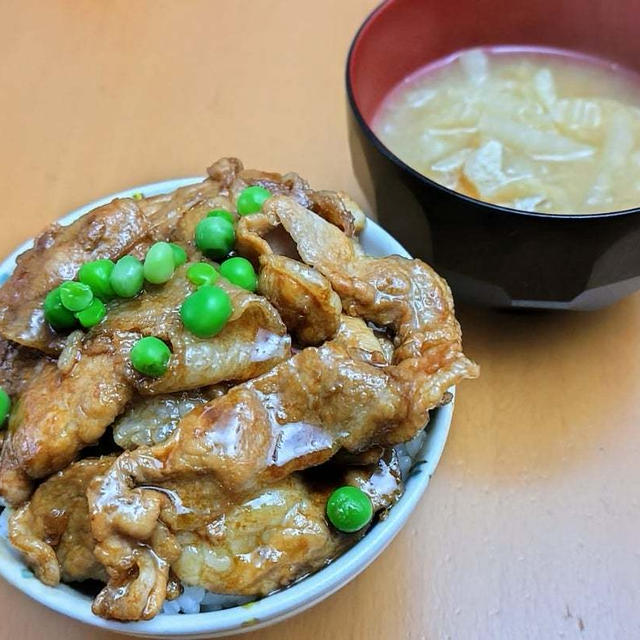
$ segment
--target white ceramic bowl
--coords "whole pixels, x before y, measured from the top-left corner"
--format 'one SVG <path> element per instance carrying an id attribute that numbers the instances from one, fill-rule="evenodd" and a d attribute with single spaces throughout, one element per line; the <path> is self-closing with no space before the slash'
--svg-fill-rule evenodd
<path id="1" fill-rule="evenodd" d="M 326 567 L 288 588 L 250 604 L 213 612 L 193 614 L 169 615 L 162 614 L 149 621 L 126 623 L 108 621 L 91 614 L 91 599 L 63 584 L 53 588 L 44 585 L 34 577 L 5 538 L 0 538 L 0 573 L 7 581 L 38 602 L 55 611 L 90 625 L 124 634 L 143 637 L 214 638 L 257 629 L 285 619 L 310 607 L 332 594 L 363 571 L 387 546 L 402 527 L 420 499 L 441 456 L 449 430 L 453 411 L 453 402 L 432 412 L 432 416 L 425 445 L 417 458 L 427 462 L 415 466 L 407 481 L 404 495 L 390 511 L 388 517 L 374 526 L 361 541 Z M 168 192 L 202 178 L 185 178 L 138 186 L 95 201 L 72 212 L 59 221 L 68 224 L 90 210 L 117 197 L 125 197 L 137 192 L 152 195 Z M 401 245 L 373 221 L 369 220 L 361 237 L 363 247 L 368 254 L 378 256 L 393 254 L 409 256 Z M 32 242 L 26 242 L 0 264 L 0 283 L 4 282 L 13 270 L 16 256 L 32 246 Z"/>

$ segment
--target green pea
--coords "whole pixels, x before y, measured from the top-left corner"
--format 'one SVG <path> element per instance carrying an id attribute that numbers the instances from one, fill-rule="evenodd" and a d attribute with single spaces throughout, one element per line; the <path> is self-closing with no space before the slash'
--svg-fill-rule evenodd
<path id="1" fill-rule="evenodd" d="M 229 295 L 221 288 L 209 285 L 204 285 L 184 300 L 180 312 L 183 324 L 193 334 L 201 338 L 209 338 L 215 336 L 223 329 L 232 313 L 232 304 Z"/>
<path id="2" fill-rule="evenodd" d="M 108 300 L 115 295 L 112 287 L 110 283 L 110 278 L 115 265 L 112 260 L 104 259 L 94 261 L 85 263 L 81 267 L 78 273 L 78 280 L 90 287 L 94 295 L 104 300 Z"/>
<path id="3" fill-rule="evenodd" d="M 45 298 L 43 305 L 45 319 L 51 326 L 55 330 L 60 331 L 70 329 L 77 325 L 77 321 L 73 313 L 62 304 L 59 287 L 49 292 Z"/>
<path id="4" fill-rule="evenodd" d="M 9 415 L 11 408 L 11 400 L 9 396 L 5 390 L 0 386 L 0 427 L 2 427 Z"/>
<path id="5" fill-rule="evenodd" d="M 144 276 L 147 281 L 153 284 L 162 284 L 171 279 L 175 270 L 174 252 L 171 246 L 165 242 L 157 242 L 150 247 L 145 258 L 144 265 Z"/>
<path id="6" fill-rule="evenodd" d="M 174 263 L 176 268 L 186 263 L 187 259 L 187 255 L 185 250 L 179 245 L 175 243 L 170 243 L 171 248 L 173 252 Z"/>
<path id="7" fill-rule="evenodd" d="M 238 196 L 236 205 L 238 214 L 245 215 L 260 212 L 263 204 L 267 199 L 271 197 L 271 193 L 266 188 L 256 185 L 245 188 Z"/>
<path id="8" fill-rule="evenodd" d="M 220 217 L 212 217 L 201 220 L 196 227 L 195 238 L 197 247 L 210 258 L 217 260 L 224 258 L 232 249 L 235 242 L 235 234 L 233 226 L 230 222 Z"/>
<path id="9" fill-rule="evenodd" d="M 90 305 L 85 309 L 75 314 L 77 319 L 83 328 L 90 328 L 96 325 L 102 321 L 106 315 L 106 308 L 103 302 L 98 298 L 94 298 Z"/>
<path id="10" fill-rule="evenodd" d="M 139 294 L 142 289 L 144 280 L 144 270 L 143 265 L 138 259 L 133 256 L 128 255 L 119 259 L 115 265 L 110 278 L 110 283 L 115 293 L 122 298 L 132 298 Z"/>
<path id="11" fill-rule="evenodd" d="M 237 256 L 228 259 L 223 262 L 220 267 L 220 274 L 232 283 L 249 291 L 255 292 L 257 287 L 257 275 L 250 261 L 242 257 Z"/>
<path id="12" fill-rule="evenodd" d="M 220 217 L 224 219 L 233 224 L 234 220 L 232 213 L 224 209 L 217 209 L 209 211 L 206 217 Z"/>
<path id="13" fill-rule="evenodd" d="M 171 356 L 171 352 L 168 346 L 163 341 L 156 337 L 150 336 L 139 339 L 131 350 L 130 355 L 131 363 L 136 370 L 145 375 L 152 377 L 160 377 L 166 373 Z"/>
<path id="14" fill-rule="evenodd" d="M 191 282 L 197 286 L 208 285 L 214 284 L 219 277 L 217 270 L 211 265 L 207 263 L 201 262 L 190 265 L 187 271 L 187 277 Z"/>
<path id="15" fill-rule="evenodd" d="M 343 486 L 333 491 L 330 496 L 327 502 L 326 509 L 327 517 L 335 528 L 343 532 L 350 533 L 356 532 L 366 526 L 371 521 L 373 514 L 373 508 L 369 496 L 360 489 L 352 486 Z"/>
<path id="16" fill-rule="evenodd" d="M 91 303 L 94 297 L 91 287 L 84 283 L 72 281 L 68 281 L 61 284 L 59 288 L 60 292 L 60 298 L 62 303 L 65 308 L 72 312 L 78 312 L 88 307 Z"/>

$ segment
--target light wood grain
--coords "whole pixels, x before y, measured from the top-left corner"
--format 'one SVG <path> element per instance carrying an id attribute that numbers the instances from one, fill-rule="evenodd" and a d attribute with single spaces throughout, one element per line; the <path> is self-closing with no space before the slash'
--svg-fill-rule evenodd
<path id="1" fill-rule="evenodd" d="M 461 308 L 466 350 L 483 365 L 481 380 L 461 386 L 451 437 L 432 484 L 402 534 L 372 567 L 337 595 L 290 621 L 247 637 L 253 640 L 298 640 L 476 638 L 634 638 L 640 636 L 638 527 L 640 523 L 640 297 L 636 295 L 608 310 L 587 314 L 505 314 Z M 346 190 L 362 198 L 351 169 L 346 134 L 343 63 L 351 36 L 374 3 L 368 0 L 89 1 L 3 0 L 0 4 L 0 169 L 3 175 L 0 250 L 4 254 L 63 213 L 94 198 L 142 182 L 199 173 L 217 156 L 236 153 L 250 166 L 298 171 L 317 185 Z M 105 640 L 116 636 L 95 631 L 47 611 L 4 583 L 0 583 L 0 640 L 55 638 Z"/>

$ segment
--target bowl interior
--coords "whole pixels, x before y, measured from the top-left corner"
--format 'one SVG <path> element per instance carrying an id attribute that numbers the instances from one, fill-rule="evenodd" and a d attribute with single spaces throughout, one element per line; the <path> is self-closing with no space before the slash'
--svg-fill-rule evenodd
<path id="1" fill-rule="evenodd" d="M 391 541 L 401 528 L 415 507 L 439 461 L 446 441 L 453 412 L 453 402 L 432 412 L 426 442 L 418 457 L 424 463 L 416 464 L 407 481 L 404 495 L 390 511 L 388 517 L 374 526 L 360 542 L 325 568 L 288 588 L 253 603 L 214 612 L 183 615 L 160 615 L 150 621 L 127 623 L 108 621 L 92 615 L 90 598 L 64 585 L 53 588 L 41 584 L 27 568 L 5 538 L 0 535 L 0 575 L 17 588 L 40 603 L 58 612 L 90 625 L 129 635 L 150 637 L 212 638 L 253 630 L 284 619 L 302 611 L 330 595 L 360 573 Z M 117 197 L 126 197 L 137 192 L 152 195 L 168 192 L 202 178 L 187 178 L 137 186 L 98 200 L 76 210 L 59 221 L 68 224 L 90 210 Z M 361 237 L 364 250 L 371 255 L 380 256 L 392 254 L 410 256 L 399 243 L 373 221 L 369 220 Z M 32 246 L 32 242 L 27 242 L 0 263 L 0 283 L 4 282 L 14 269 L 16 256 Z"/>
<path id="2" fill-rule="evenodd" d="M 637 36 L 637 18 L 638 5 L 635 0 L 619 0 L 609 3 L 598 0 L 529 0 L 525 2 L 500 0 L 387 0 L 371 14 L 354 39 L 348 63 L 347 78 L 353 99 L 365 122 L 370 126 L 374 116 L 383 99 L 395 85 L 408 75 L 427 64 L 462 49 L 481 46 L 506 45 L 546 47 L 572 50 L 607 59 L 633 70 L 640 69 L 640 41 Z"/>

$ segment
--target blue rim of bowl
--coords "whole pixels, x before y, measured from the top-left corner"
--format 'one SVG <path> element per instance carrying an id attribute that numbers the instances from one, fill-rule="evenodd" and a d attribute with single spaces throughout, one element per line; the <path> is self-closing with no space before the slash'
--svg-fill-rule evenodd
<path id="1" fill-rule="evenodd" d="M 354 51 L 367 25 L 371 22 L 385 9 L 391 4 L 394 0 L 383 0 L 378 6 L 373 9 L 361 24 L 351 42 L 347 56 L 345 72 L 345 84 L 349 105 L 359 125 L 369 140 L 380 153 L 414 178 L 427 185 L 451 196 L 457 197 L 476 206 L 481 205 L 501 214 L 516 215 L 541 220 L 591 220 L 622 217 L 640 213 L 640 206 L 634 208 L 609 212 L 582 214 L 557 213 L 553 214 L 523 211 L 476 199 L 448 188 L 420 173 L 407 164 L 392 151 L 382 142 L 371 128 L 359 108 L 352 88 L 351 70 Z M 576 51 L 586 57 L 593 57 L 588 54 Z"/>
<path id="2" fill-rule="evenodd" d="M 451 403 L 432 410 L 421 457 L 428 450 L 430 454 L 423 463 L 414 466 L 405 484 L 405 493 L 389 511 L 387 517 L 377 522 L 357 544 L 323 568 L 284 589 L 254 602 L 217 611 L 192 614 L 161 614 L 148 621 L 124 623 L 106 620 L 92 614 L 90 608 L 91 599 L 66 585 L 53 588 L 40 583 L 26 567 L 4 539 L 0 536 L 0 574 L 12 585 L 37 602 L 58 613 L 92 626 L 134 636 L 177 637 L 185 636 L 208 638 L 253 631 L 284 620 L 313 606 L 339 590 L 370 565 L 400 531 L 422 496 L 440 459 L 448 436 L 455 403 L 455 388 L 451 388 L 452 398 Z M 203 179 L 199 176 L 151 183 L 130 188 L 94 201 L 75 210 L 59 219 L 59 223 L 68 224 L 92 209 L 119 197 L 129 197 L 135 193 L 153 195 L 167 192 Z M 6 280 L 14 269 L 17 256 L 33 246 L 33 239 L 20 246 L 0 263 L 0 284 Z M 372 225 L 394 252 L 409 258 L 408 252 L 391 236 L 374 222 L 368 219 L 367 225 Z M 13 571 L 11 558 L 23 565 L 20 571 Z M 63 610 L 62 603 L 69 594 L 77 600 L 66 602 Z M 78 608 L 78 599 L 87 604 Z M 25 579 L 32 586 L 25 590 Z"/>

